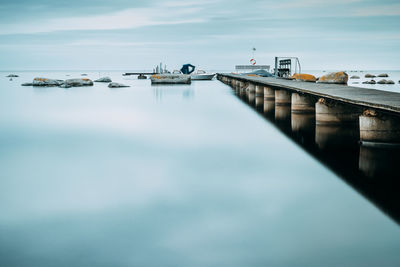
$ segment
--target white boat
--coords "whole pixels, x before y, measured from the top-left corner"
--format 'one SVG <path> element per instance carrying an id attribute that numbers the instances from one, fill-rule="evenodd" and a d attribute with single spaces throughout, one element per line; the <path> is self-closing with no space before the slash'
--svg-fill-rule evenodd
<path id="1" fill-rule="evenodd" d="M 198 71 L 194 72 L 190 75 L 192 80 L 212 80 L 214 78 L 215 74 L 211 74 L 207 73 L 203 70 L 196 70 Z"/>

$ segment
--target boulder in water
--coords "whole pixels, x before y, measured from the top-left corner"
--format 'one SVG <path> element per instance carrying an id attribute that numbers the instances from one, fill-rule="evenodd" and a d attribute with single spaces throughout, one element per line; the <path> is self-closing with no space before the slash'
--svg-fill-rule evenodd
<path id="1" fill-rule="evenodd" d="M 317 80 L 315 76 L 310 74 L 300 74 L 296 73 L 290 78 L 302 81 L 311 82 L 316 82 Z"/>
<path id="2" fill-rule="evenodd" d="M 356 75 L 354 75 L 349 78 L 351 79 L 360 79 L 360 77 Z"/>
<path id="3" fill-rule="evenodd" d="M 107 86 L 110 88 L 117 88 L 126 87 L 130 87 L 130 86 L 119 83 L 113 82 L 112 82 Z"/>
<path id="4" fill-rule="evenodd" d="M 59 86 L 61 88 L 71 88 L 72 86 L 68 84 L 64 83 Z"/>
<path id="5" fill-rule="evenodd" d="M 387 80 L 386 84 L 394 84 L 396 83 L 392 80 Z"/>
<path id="6" fill-rule="evenodd" d="M 147 79 L 147 76 L 146 76 L 142 74 L 140 74 L 139 76 L 138 74 L 138 79 Z"/>
<path id="7" fill-rule="evenodd" d="M 366 73 L 365 78 L 375 78 L 376 76 L 372 74 L 367 74 Z"/>
<path id="8" fill-rule="evenodd" d="M 387 82 L 387 80 L 383 79 L 380 80 L 376 83 L 379 84 L 386 84 Z"/>
<path id="9" fill-rule="evenodd" d="M 14 74 L 10 74 L 7 76 L 5 76 L 9 78 L 13 78 L 20 77 L 18 75 Z"/>
<path id="10" fill-rule="evenodd" d="M 37 77 L 35 78 L 34 79 L 32 85 L 35 86 L 43 86 L 45 87 L 58 86 L 64 83 L 63 82 L 62 80 L 57 80 L 45 78 Z"/>
<path id="11" fill-rule="evenodd" d="M 322 77 L 319 78 L 318 83 L 322 83 L 337 84 L 347 84 L 348 80 L 348 75 L 346 72 L 340 71 L 342 72 L 332 72 L 322 76 Z"/>
<path id="12" fill-rule="evenodd" d="M 93 81 L 87 78 L 78 78 L 76 79 L 69 79 L 65 80 L 64 84 L 68 85 L 72 87 L 92 86 L 93 86 Z"/>
<path id="13" fill-rule="evenodd" d="M 95 82 L 101 82 L 108 83 L 112 82 L 111 78 L 109 77 L 103 77 L 101 78 L 100 78 L 94 81 Z"/>
<path id="14" fill-rule="evenodd" d="M 381 74 L 380 74 L 376 77 L 389 77 L 389 75 L 385 73 Z"/>
<path id="15" fill-rule="evenodd" d="M 364 81 L 363 84 L 376 84 L 376 81 L 375 80 L 372 80 L 368 81 Z"/>

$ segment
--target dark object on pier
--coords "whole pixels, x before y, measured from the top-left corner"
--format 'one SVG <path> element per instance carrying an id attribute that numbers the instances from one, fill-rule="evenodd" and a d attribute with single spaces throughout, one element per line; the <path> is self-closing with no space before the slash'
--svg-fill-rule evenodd
<path id="1" fill-rule="evenodd" d="M 183 74 L 190 74 L 195 70 L 195 66 L 194 66 L 190 64 L 184 64 L 180 70 L 182 73 Z M 191 70 L 188 69 L 191 68 Z"/>
<path id="2" fill-rule="evenodd" d="M 259 76 L 264 77 L 274 77 L 274 75 L 268 71 L 266 70 L 260 69 L 262 70 L 257 70 L 252 72 L 246 73 L 244 74 L 246 75 L 250 74 Z"/>
<path id="3" fill-rule="evenodd" d="M 274 73 L 276 77 L 291 79 L 292 73 L 292 66 L 294 69 L 294 73 L 298 73 L 301 74 L 301 68 L 299 60 L 297 57 L 275 57 L 275 68 Z M 294 63 L 292 65 L 292 61 L 293 59 Z"/>
<path id="4" fill-rule="evenodd" d="M 139 74 L 138 79 L 147 79 L 147 76 L 143 75 L 144 74 Z"/>

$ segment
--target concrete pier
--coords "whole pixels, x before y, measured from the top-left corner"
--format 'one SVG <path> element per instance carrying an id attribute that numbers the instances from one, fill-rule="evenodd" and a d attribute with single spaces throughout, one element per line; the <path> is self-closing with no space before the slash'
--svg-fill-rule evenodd
<path id="1" fill-rule="evenodd" d="M 359 115 L 362 113 L 362 109 L 344 104 L 335 101 L 324 99 L 325 98 L 320 98 L 315 105 L 316 123 L 322 125 L 330 125 L 353 124 L 358 124 Z"/>
<path id="2" fill-rule="evenodd" d="M 291 93 L 286 90 L 275 90 L 275 103 L 277 106 L 290 105 L 291 103 Z"/>
<path id="3" fill-rule="evenodd" d="M 291 107 L 292 113 L 310 113 L 314 114 L 315 112 L 315 103 L 318 101 L 313 97 L 311 96 L 298 93 L 292 93 L 291 98 Z"/>
<path id="4" fill-rule="evenodd" d="M 218 79 L 237 86 L 241 89 L 239 93 L 242 97 L 248 93 L 254 93 L 255 97 L 254 101 L 258 107 L 261 105 L 261 99 L 256 98 L 263 95 L 264 101 L 264 109 L 269 113 L 273 103 L 266 100 L 274 101 L 276 120 L 285 117 L 287 109 L 280 109 L 279 106 L 291 106 L 290 113 L 311 114 L 315 114 L 315 122 L 317 125 L 340 126 L 340 127 L 349 125 L 359 128 L 360 142 L 391 143 L 400 144 L 400 94 L 398 93 L 353 87 L 344 85 L 311 83 L 294 81 L 285 79 L 262 77 L 245 76 L 233 74 L 217 74 Z M 248 100 L 253 102 L 253 96 L 248 94 Z M 371 110 L 375 112 L 379 115 L 372 115 Z M 296 122 L 294 122 L 294 129 L 296 129 Z M 363 113 L 366 109 L 368 114 Z"/>

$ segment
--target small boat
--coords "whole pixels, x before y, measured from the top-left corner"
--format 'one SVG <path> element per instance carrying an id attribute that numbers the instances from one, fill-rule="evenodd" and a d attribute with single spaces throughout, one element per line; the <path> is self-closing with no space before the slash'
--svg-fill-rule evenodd
<path id="1" fill-rule="evenodd" d="M 214 78 L 215 74 L 211 74 L 207 73 L 203 70 L 197 70 L 197 71 L 191 74 L 191 79 L 194 80 L 212 80 Z"/>
<path id="2" fill-rule="evenodd" d="M 191 79 L 190 75 L 178 74 L 155 74 L 150 77 L 152 85 L 153 84 L 189 84 L 191 83 Z"/>

